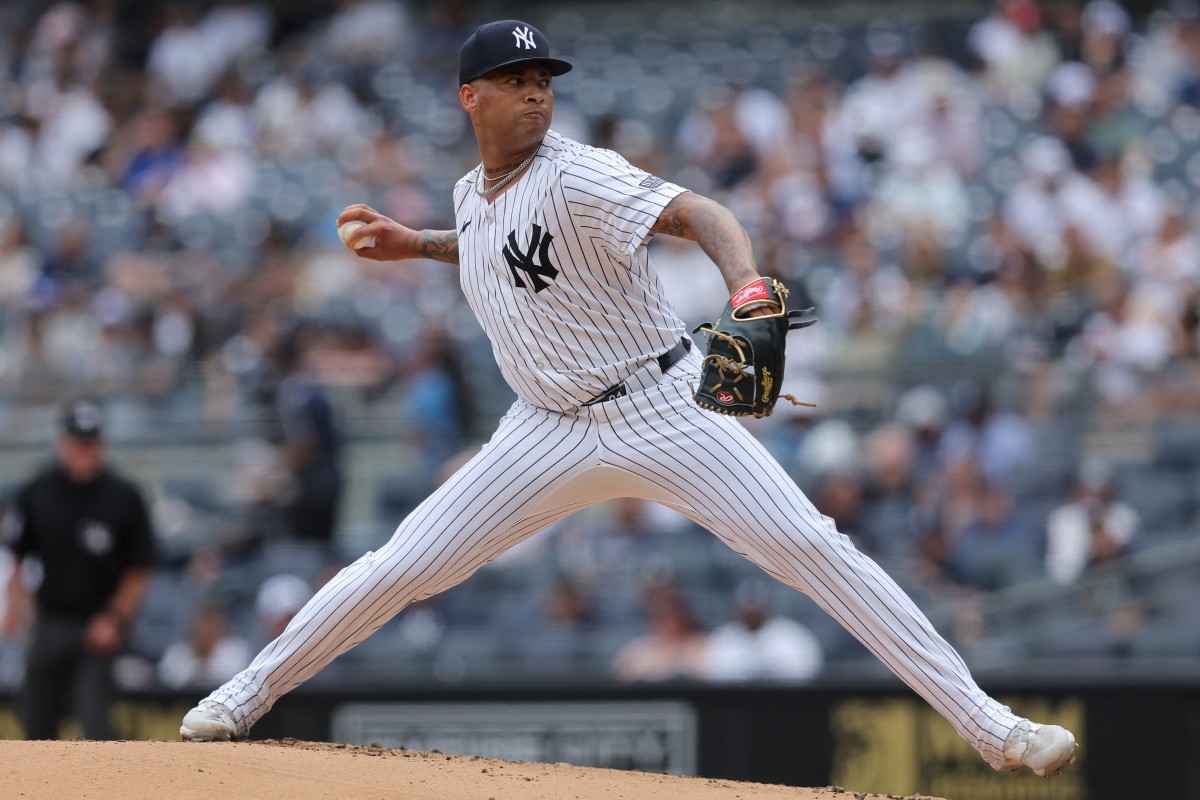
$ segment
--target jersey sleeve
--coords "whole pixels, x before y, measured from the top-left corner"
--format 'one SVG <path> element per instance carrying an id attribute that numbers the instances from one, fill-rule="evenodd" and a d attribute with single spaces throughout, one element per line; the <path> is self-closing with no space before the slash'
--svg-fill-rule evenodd
<path id="1" fill-rule="evenodd" d="M 456 231 L 461 232 L 463 221 L 464 208 L 469 198 L 469 194 L 473 189 L 474 181 L 471 177 L 475 175 L 474 169 L 468 175 L 457 181 L 452 190 L 452 197 L 455 219 L 454 227 Z"/>
<path id="2" fill-rule="evenodd" d="M 128 489 L 130 496 L 128 500 L 130 507 L 126 523 L 127 529 L 123 538 L 124 546 L 124 560 L 126 566 L 150 567 L 154 564 L 156 557 L 156 548 L 152 524 L 142 493 L 132 484 Z"/>
<path id="3" fill-rule="evenodd" d="M 601 238 L 616 251 L 628 255 L 644 244 L 663 210 L 684 188 L 636 168 L 619 155 L 610 151 L 594 151 L 575 160 L 564 173 L 562 184 L 570 210 L 578 228 Z"/>
<path id="4" fill-rule="evenodd" d="M 29 496 L 31 489 L 28 484 L 21 488 L 3 510 L 3 517 L 0 521 L 0 544 L 7 546 L 17 557 L 22 557 L 33 551 L 36 543 L 29 529 L 28 520 Z"/>

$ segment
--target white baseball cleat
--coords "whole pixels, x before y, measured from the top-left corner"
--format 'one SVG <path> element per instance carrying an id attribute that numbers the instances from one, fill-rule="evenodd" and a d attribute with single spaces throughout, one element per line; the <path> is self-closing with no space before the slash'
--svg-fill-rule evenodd
<path id="1" fill-rule="evenodd" d="M 180 734 L 183 740 L 200 742 L 221 741 L 232 741 L 238 739 L 237 728 L 230 711 L 226 706 L 211 700 L 203 700 L 184 716 L 180 730 Z"/>
<path id="2" fill-rule="evenodd" d="M 1002 769 L 1017 772 L 1021 766 L 1029 767 L 1036 775 L 1044 777 L 1058 774 L 1062 767 L 1075 761 L 1076 741 L 1071 732 L 1057 725 L 1043 725 L 1023 719 L 1015 726 L 1006 739 L 1003 751 L 1005 763 Z"/>

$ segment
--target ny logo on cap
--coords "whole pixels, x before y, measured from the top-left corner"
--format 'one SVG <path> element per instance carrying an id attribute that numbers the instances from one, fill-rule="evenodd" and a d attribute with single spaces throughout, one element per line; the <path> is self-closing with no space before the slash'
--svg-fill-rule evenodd
<path id="1" fill-rule="evenodd" d="M 526 49 L 536 49 L 537 45 L 534 41 L 532 29 L 525 27 L 517 27 L 512 32 L 516 40 L 516 47 L 520 50 L 522 43 Z"/>

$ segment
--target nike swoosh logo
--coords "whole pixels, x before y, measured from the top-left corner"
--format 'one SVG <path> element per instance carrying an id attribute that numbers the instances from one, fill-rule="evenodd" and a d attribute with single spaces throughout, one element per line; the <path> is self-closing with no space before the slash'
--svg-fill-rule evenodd
<path id="1" fill-rule="evenodd" d="M 462 227 L 459 231 L 461 235 L 471 224 L 473 220 L 468 220 Z"/>

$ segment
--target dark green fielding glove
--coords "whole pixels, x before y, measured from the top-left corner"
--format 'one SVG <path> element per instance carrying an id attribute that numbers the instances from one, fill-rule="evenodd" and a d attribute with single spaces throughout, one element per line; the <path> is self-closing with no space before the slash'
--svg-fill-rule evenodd
<path id="1" fill-rule="evenodd" d="M 789 292 L 783 284 L 771 278 L 760 278 L 734 293 L 717 322 L 699 325 L 692 333 L 703 331 L 708 334 L 707 354 L 704 360 L 698 387 L 694 387 L 694 398 L 699 407 L 726 415 L 763 417 L 771 415 L 779 398 L 784 374 L 786 336 L 789 330 L 806 327 L 815 323 L 814 308 L 788 312 L 785 302 Z M 753 317 L 745 316 L 749 311 L 763 306 L 779 308 L 777 313 Z M 798 401 L 790 395 L 782 395 L 796 405 L 812 406 Z"/>

